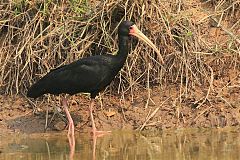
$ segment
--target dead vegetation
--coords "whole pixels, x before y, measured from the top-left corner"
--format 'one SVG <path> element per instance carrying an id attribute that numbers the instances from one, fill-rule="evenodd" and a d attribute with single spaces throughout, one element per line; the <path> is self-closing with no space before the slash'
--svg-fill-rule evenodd
<path id="1" fill-rule="evenodd" d="M 116 91 L 124 98 L 125 93 L 130 93 L 132 101 L 136 90 L 146 88 L 150 96 L 152 86 L 164 87 L 171 84 L 177 85 L 178 90 L 173 99 L 174 105 L 178 106 L 187 99 L 194 98 L 195 107 L 199 107 L 217 96 L 224 99 L 223 90 L 231 87 L 239 89 L 240 85 L 240 36 L 240 0 L 193 0 L 169 2 L 156 0 L 152 1 L 140 1 L 130 0 L 118 1 L 114 0 L 100 1 L 75 0 L 69 1 L 48 0 L 44 1 L 16 0 L 10 1 L 1 0 L 0 5 L 0 81 L 1 93 L 10 94 L 20 93 L 24 94 L 29 86 L 52 69 L 61 65 L 66 64 L 85 56 L 117 52 L 117 41 L 116 30 L 121 20 L 133 20 L 141 29 L 160 49 L 165 61 L 165 66 L 159 64 L 155 53 L 143 44 L 133 40 L 130 53 L 125 66 L 112 84 L 105 92 L 116 93 Z M 227 81 L 224 77 L 230 77 Z"/>

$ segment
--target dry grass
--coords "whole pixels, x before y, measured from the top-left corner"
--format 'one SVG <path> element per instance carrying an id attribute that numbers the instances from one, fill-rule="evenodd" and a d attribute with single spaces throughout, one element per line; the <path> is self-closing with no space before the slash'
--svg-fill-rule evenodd
<path id="1" fill-rule="evenodd" d="M 133 40 L 130 54 L 125 66 L 107 91 L 114 92 L 118 91 L 120 94 L 131 93 L 133 99 L 134 97 L 133 92 L 140 88 L 147 88 L 158 85 L 160 86 L 175 82 L 180 88 L 176 101 L 182 102 L 182 98 L 187 97 L 190 92 L 197 86 L 207 86 L 208 89 L 203 99 L 198 100 L 203 103 L 208 99 L 208 95 L 212 93 L 213 89 L 213 80 L 227 68 L 234 70 L 239 74 L 240 66 L 240 56 L 239 39 L 240 25 L 239 16 L 240 2 L 236 0 L 214 0 L 202 1 L 194 0 L 169 2 L 156 0 L 154 1 L 137 1 L 131 0 L 119 1 L 113 0 L 101 1 L 94 1 L 90 2 L 85 0 L 59 1 L 50 0 L 44 1 L 38 0 L 34 1 L 22 0 L 6 1 L 2 0 L 0 5 L 0 84 L 2 93 L 11 94 L 20 93 L 24 94 L 29 86 L 52 69 L 61 65 L 66 64 L 85 56 L 107 53 L 115 53 L 117 50 L 117 41 L 116 30 L 121 20 L 133 20 L 141 29 L 160 49 L 166 63 L 163 67 L 158 63 L 156 54 L 142 43 Z M 217 29 L 216 34 L 225 33 L 224 42 L 208 38 L 212 28 Z M 224 23 L 226 19 L 228 23 Z"/>

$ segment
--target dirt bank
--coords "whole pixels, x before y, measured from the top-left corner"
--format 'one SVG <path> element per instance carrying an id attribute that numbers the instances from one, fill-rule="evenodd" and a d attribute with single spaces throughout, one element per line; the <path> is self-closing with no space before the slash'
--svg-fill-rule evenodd
<path id="1" fill-rule="evenodd" d="M 165 1 L 161 3 L 147 1 L 143 3 L 128 0 L 128 5 L 119 1 L 113 2 L 108 0 L 106 4 L 96 6 L 97 11 L 92 10 L 94 17 L 91 22 L 77 17 L 80 15 L 91 16 L 86 12 L 79 14 L 76 9 L 79 4 L 63 3 L 56 4 L 51 2 L 43 14 L 42 6 L 46 6 L 44 2 L 38 1 L 31 3 L 27 1 L 19 4 L 4 3 L 1 7 L 0 41 L 0 73 L 0 126 L 1 134 L 10 132 L 39 133 L 45 132 L 45 125 L 48 121 L 47 132 L 65 130 L 66 124 L 66 118 L 60 107 L 59 98 L 54 96 L 41 98 L 36 101 L 28 99 L 21 92 L 25 93 L 29 86 L 43 76 L 51 69 L 63 64 L 67 64 L 77 59 L 97 53 L 111 53 L 116 49 L 115 32 L 114 28 L 126 12 L 133 7 L 135 12 L 131 16 L 125 15 L 129 19 L 136 20 L 150 38 L 156 42 L 164 56 L 165 66 L 157 64 L 153 54 L 146 56 L 148 51 L 145 46 L 138 44 L 135 49 L 133 46 L 125 66 L 107 90 L 97 99 L 94 112 L 97 128 L 105 130 L 125 129 L 154 130 L 170 128 L 195 127 L 222 127 L 239 125 L 240 121 L 240 54 L 239 39 L 240 29 L 239 20 L 235 17 L 239 17 L 239 2 L 227 1 L 202 1 L 198 0 L 180 1 L 174 3 Z M 88 111 L 89 99 L 86 95 L 72 96 L 69 102 L 71 113 L 78 131 L 88 132 L 91 128 Z M 55 114 L 56 107 L 60 110 L 61 114 Z M 103 21 L 106 21 L 106 28 L 102 29 Z M 17 92 L 18 96 L 8 96 Z M 78 35 L 86 35 L 80 39 Z M 96 30 L 91 28 L 98 26 Z M 115 13 L 120 13 L 116 17 Z M 118 89 L 120 93 L 116 94 Z M 100 33 L 103 37 L 99 37 Z"/>
<path id="2" fill-rule="evenodd" d="M 240 92 L 239 88 L 240 84 L 240 76 L 229 72 L 222 79 L 227 79 L 230 77 L 236 77 L 226 85 L 219 84 L 219 80 L 214 80 L 212 91 L 208 94 L 208 87 L 203 88 L 196 87 L 195 90 L 189 91 L 187 98 L 178 96 L 180 88 L 175 83 L 161 88 L 157 87 L 152 88 L 149 92 L 145 90 L 134 94 L 133 101 L 131 101 L 132 97 L 125 95 L 124 100 L 121 95 L 101 95 L 102 106 L 100 102 L 100 98 L 96 99 L 96 104 L 94 113 L 96 121 L 97 128 L 106 130 L 125 129 L 154 129 L 152 130 L 172 128 L 193 127 L 216 127 L 235 126 L 240 124 Z M 40 133 L 44 132 L 46 117 L 46 112 L 48 108 L 48 124 L 51 120 L 47 131 L 64 131 L 66 126 L 66 121 L 64 113 L 62 112 L 63 119 L 57 114 L 53 117 L 55 108 L 59 106 L 58 96 L 55 101 L 50 97 L 48 103 L 44 103 L 41 99 L 32 102 L 21 96 L 5 96 L 1 95 L 0 100 L 1 107 L 0 110 L 0 126 L 1 132 L 9 132 Z M 87 132 L 90 131 L 91 127 L 88 110 L 89 101 L 88 96 L 82 95 L 71 97 L 69 102 L 70 110 L 74 120 L 77 131 Z"/>

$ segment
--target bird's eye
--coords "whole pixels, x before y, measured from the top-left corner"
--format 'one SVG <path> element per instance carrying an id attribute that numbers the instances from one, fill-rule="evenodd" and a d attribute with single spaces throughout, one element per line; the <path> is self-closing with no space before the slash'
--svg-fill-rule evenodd
<path id="1" fill-rule="evenodd" d="M 132 30 L 133 28 L 134 27 L 130 26 L 129 29 Z"/>

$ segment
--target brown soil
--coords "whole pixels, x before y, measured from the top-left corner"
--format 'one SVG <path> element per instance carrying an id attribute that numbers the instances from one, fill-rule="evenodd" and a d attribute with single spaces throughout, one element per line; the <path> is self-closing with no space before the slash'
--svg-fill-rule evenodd
<path id="1" fill-rule="evenodd" d="M 95 100 L 96 102 L 94 114 L 97 128 L 105 130 L 127 129 L 154 130 L 171 128 L 194 127 L 216 127 L 235 126 L 240 124 L 240 92 L 239 88 L 240 84 L 240 76 L 229 71 L 221 80 L 214 80 L 213 88 L 209 96 L 207 93 L 208 87 L 204 88 L 195 87 L 195 90 L 189 91 L 188 98 L 182 97 L 178 97 L 180 89 L 177 84 L 173 84 L 161 88 L 157 87 L 153 88 L 150 92 L 150 101 L 148 97 L 148 92 L 144 90 L 135 94 L 132 103 L 130 99 L 133 97 L 125 97 L 124 99 L 120 99 L 121 95 L 107 95 L 101 96 L 103 104 L 102 107 L 99 98 Z M 1 131 L 6 132 L 40 133 L 44 132 L 44 128 L 46 120 L 46 112 L 48 107 L 48 123 L 53 116 L 54 110 L 59 105 L 58 101 L 51 101 L 48 103 L 44 103 L 43 100 L 34 101 L 34 103 L 24 97 L 18 96 L 5 96 L 1 95 L 0 100 L 1 105 L 0 112 L 0 127 Z M 82 95 L 71 97 L 69 101 L 70 111 L 75 122 L 76 130 L 85 132 L 91 130 L 91 126 L 88 109 L 89 101 L 88 96 Z M 48 131 L 64 130 L 66 126 L 65 114 L 62 112 L 63 118 L 57 114 L 54 117 L 47 130 Z M 229 85 L 222 85 L 221 82 L 225 80 L 229 81 Z M 230 82 L 229 80 L 229 77 L 233 77 Z"/>
<path id="2" fill-rule="evenodd" d="M 232 55 L 225 54 L 224 57 L 214 59 L 209 56 L 206 63 L 212 67 L 213 71 L 213 79 L 209 81 L 208 86 L 195 86 L 187 87 L 177 81 L 176 84 L 167 84 L 164 86 L 153 87 L 150 91 L 143 89 L 135 93 L 133 98 L 127 96 L 131 94 L 119 95 L 101 95 L 103 106 L 99 97 L 96 101 L 94 116 L 96 121 L 96 125 L 98 129 L 108 130 L 123 129 L 156 130 L 160 129 L 190 127 L 216 127 L 235 126 L 240 124 L 240 77 L 239 64 L 234 65 L 228 57 Z M 58 114 L 53 117 L 55 108 L 59 107 L 59 101 L 54 101 L 53 97 L 46 97 L 37 101 L 32 101 L 22 96 L 12 96 L 0 95 L 0 126 L 1 134 L 11 132 L 36 133 L 40 133 L 45 132 L 46 116 L 47 115 L 48 122 L 54 117 L 46 131 L 61 131 L 66 129 L 66 120 L 65 115 L 61 110 L 62 119 Z M 201 5 L 199 9 L 191 8 L 187 13 L 191 15 L 195 15 L 196 22 L 203 23 L 202 29 L 203 35 L 200 39 L 207 44 L 214 43 L 224 47 L 225 43 L 229 38 L 228 34 L 220 28 L 203 21 L 206 19 L 206 13 L 202 12 Z M 91 129 L 88 107 L 90 101 L 87 95 L 81 95 L 71 97 L 69 101 L 70 111 L 76 126 L 76 130 L 83 131 L 90 131 Z M 231 28 L 231 21 L 222 22 L 223 27 Z M 235 33 L 239 35 L 240 28 L 238 26 Z M 207 6 L 202 6 L 205 7 L 211 12 L 211 7 Z M 238 63 L 240 57 L 236 57 L 236 63 Z M 225 64 L 220 61 L 224 59 Z M 47 104 L 47 98 L 50 98 Z M 48 109 L 48 114 L 45 113 Z"/>

